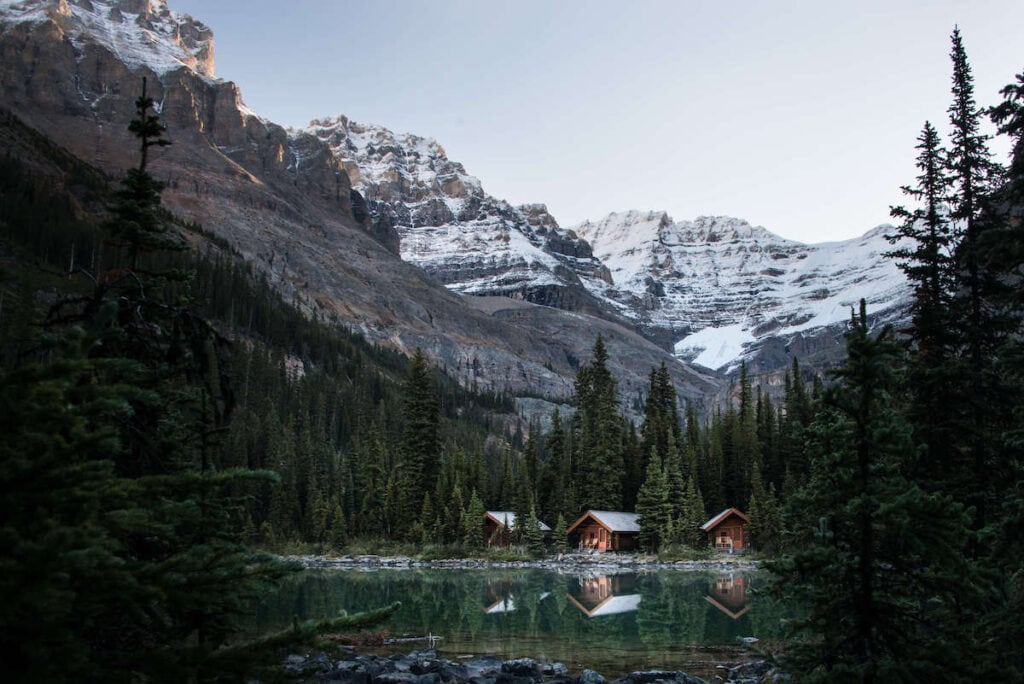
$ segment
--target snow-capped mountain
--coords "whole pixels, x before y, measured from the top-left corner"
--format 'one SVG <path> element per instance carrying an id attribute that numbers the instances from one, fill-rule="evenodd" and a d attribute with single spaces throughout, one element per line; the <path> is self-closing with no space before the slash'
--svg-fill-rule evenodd
<path id="1" fill-rule="evenodd" d="M 855 240 L 812 245 L 787 240 L 737 218 L 709 217 L 675 223 L 665 212 L 625 212 L 563 230 L 543 205 L 515 207 L 484 192 L 481 182 L 448 156 L 435 140 L 350 121 L 343 117 L 312 121 L 307 131 L 327 143 L 346 169 L 353 187 L 367 199 L 371 213 L 393 225 L 401 238 L 401 258 L 428 271 L 450 289 L 463 294 L 497 295 L 629 321 L 644 335 L 688 362 L 728 372 L 745 359 L 754 370 L 769 371 L 787 363 L 790 353 L 821 354 L 827 363 L 842 351 L 841 329 L 861 297 L 865 298 L 876 321 L 896 318 L 909 292 L 904 276 L 883 254 L 891 249 L 882 226 Z"/>
<path id="2" fill-rule="evenodd" d="M 450 160 L 436 140 L 409 134 L 397 134 L 380 126 L 360 124 L 342 116 L 312 121 L 307 131 L 327 143 L 347 170 L 352 186 L 365 197 L 373 214 L 390 222 L 399 233 L 402 259 L 419 266 L 446 284 L 452 290 L 463 294 L 504 296 L 562 308 L 595 309 L 579 279 L 600 280 L 609 276 L 601 263 L 594 258 L 589 245 L 569 231 L 562 230 L 543 204 L 515 207 L 486 193 L 478 179 L 468 174 L 461 163 Z"/>
<path id="3" fill-rule="evenodd" d="M 628 212 L 564 230 L 541 204 L 516 207 L 493 196 L 434 140 L 340 118 L 314 120 L 306 130 L 287 130 L 256 115 L 244 105 L 236 85 L 215 77 L 212 31 L 191 17 L 171 11 L 164 0 L 0 0 L 0 105 L 87 161 L 115 175 L 134 162 L 134 146 L 126 129 L 143 75 L 175 142 L 152 165 L 167 184 L 164 202 L 182 217 L 200 223 L 229 242 L 288 297 L 383 342 L 410 349 L 419 345 L 475 383 L 530 393 L 564 394 L 598 331 L 620 351 L 625 389 L 643 386 L 648 368 L 672 357 L 728 372 L 743 358 L 756 373 L 785 368 L 792 355 L 826 366 L 842 355 L 841 327 L 862 296 L 876 320 L 898 317 L 910 291 L 901 272 L 881 254 L 890 249 L 881 227 L 856 240 L 818 245 L 793 243 L 736 219 L 707 217 L 677 223 L 663 213 Z M 679 362 L 680 391 L 691 397 L 716 391 L 717 381 Z"/>
<path id="4" fill-rule="evenodd" d="M 514 207 L 490 197 L 433 142 L 344 121 L 322 122 L 316 133 L 282 128 L 245 107 L 237 85 L 214 76 L 212 31 L 185 15 L 172 12 L 163 0 L 0 0 L 0 156 L 11 155 L 45 174 L 47 166 L 36 146 L 42 139 L 116 178 L 137 162 L 138 143 L 127 130 L 144 77 L 173 144 L 150 156 L 150 171 L 166 184 L 162 204 L 182 219 L 199 225 L 291 301 L 323 319 L 359 331 L 377 344 L 409 351 L 419 347 L 464 383 L 518 397 L 536 413 L 549 413 L 544 401 L 563 401 L 572 394 L 574 374 L 601 333 L 624 395 L 635 396 L 646 386 L 648 369 L 667 362 L 681 396 L 700 404 L 720 391 L 721 379 L 683 363 L 634 331 L 632 326 L 584 287 L 578 275 L 599 280 L 601 265 L 590 253 L 588 244 L 561 230 L 542 207 Z M 417 264 L 417 254 L 457 267 L 443 273 L 463 273 L 446 287 Z M 403 230 L 409 259 L 400 259 L 397 227 Z M 437 240 L 436 250 L 418 239 L 420 229 Z M 462 296 L 459 291 L 506 295 L 502 297 Z M 461 252 L 463 245 L 478 250 L 470 260 Z M 35 135 L 22 135 L 26 124 Z"/>
<path id="5" fill-rule="evenodd" d="M 630 211 L 576 226 L 574 230 L 592 244 L 595 255 L 611 270 L 612 283 L 587 278 L 586 285 L 596 295 L 614 303 L 622 315 L 638 323 L 648 334 L 671 342 L 678 356 L 709 368 L 731 370 L 743 359 L 751 360 L 773 346 L 786 348 L 844 324 L 862 297 L 876 321 L 898 316 L 911 290 L 897 264 L 882 255 L 893 248 L 884 237 L 891 227 L 880 226 L 853 240 L 809 245 L 785 239 L 739 219 L 724 217 L 700 217 L 692 221 L 674 221 L 666 213 Z"/>
<path id="6" fill-rule="evenodd" d="M 129 68 L 146 67 L 161 75 L 184 66 L 207 78 L 214 78 L 213 36 L 209 28 L 187 15 L 171 11 L 163 0 L 0 0 L 0 20 L 5 24 L 50 23 L 80 52 L 88 45 L 103 46 Z"/>

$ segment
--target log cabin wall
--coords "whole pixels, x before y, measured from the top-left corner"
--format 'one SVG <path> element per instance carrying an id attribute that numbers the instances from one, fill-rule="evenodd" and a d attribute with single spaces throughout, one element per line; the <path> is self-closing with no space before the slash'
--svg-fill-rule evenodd
<path id="1" fill-rule="evenodd" d="M 713 548 L 720 550 L 730 549 L 741 550 L 746 546 L 746 521 L 735 514 L 731 514 L 708 532 L 709 541 Z"/>
<path id="2" fill-rule="evenodd" d="M 611 550 L 612 540 L 609 531 L 594 521 L 590 520 L 580 525 L 575 531 L 579 534 L 581 547 L 585 549 L 606 550 Z"/>

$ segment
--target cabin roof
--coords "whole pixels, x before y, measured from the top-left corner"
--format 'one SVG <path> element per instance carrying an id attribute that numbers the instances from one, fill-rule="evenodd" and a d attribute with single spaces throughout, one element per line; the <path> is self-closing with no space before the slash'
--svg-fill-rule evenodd
<path id="1" fill-rule="evenodd" d="M 597 521 L 600 525 L 613 532 L 626 533 L 640 533 L 640 528 L 638 522 L 639 515 L 635 513 L 612 511 L 607 511 L 587 510 L 569 529 L 570 532 L 582 523 L 587 517 L 591 517 Z"/>
<path id="2" fill-rule="evenodd" d="M 509 528 L 513 528 L 515 524 L 516 514 L 510 511 L 486 511 L 485 515 L 493 520 L 497 525 L 504 527 L 507 520 Z M 545 532 L 550 532 L 551 528 L 538 519 L 538 527 Z"/>
<path id="3" fill-rule="evenodd" d="M 735 508 L 727 508 L 700 526 L 702 530 L 707 532 L 715 528 L 719 524 L 727 518 L 730 514 L 735 513 L 738 517 L 742 518 L 744 522 L 749 522 L 749 518 L 742 512 Z"/>

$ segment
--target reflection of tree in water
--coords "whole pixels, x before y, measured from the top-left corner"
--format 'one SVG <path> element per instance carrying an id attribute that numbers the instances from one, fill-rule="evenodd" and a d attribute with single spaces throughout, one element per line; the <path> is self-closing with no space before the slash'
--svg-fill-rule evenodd
<path id="1" fill-rule="evenodd" d="M 667 587 L 654 576 L 647 576 L 637 583 L 643 596 L 642 604 L 637 615 L 637 628 L 640 639 L 648 646 L 656 646 L 671 641 L 673 629 L 673 596 Z"/>
<path id="2" fill-rule="evenodd" d="M 564 627 L 565 611 L 569 605 L 567 594 L 568 578 L 560 575 L 552 575 L 546 589 L 549 593 L 540 603 L 538 611 L 538 629 L 543 634 L 557 634 L 562 632 Z"/>
<path id="3" fill-rule="evenodd" d="M 706 576 L 677 573 L 664 573 L 646 577 L 643 583 L 644 600 L 637 619 L 641 638 L 647 645 L 697 643 L 704 641 L 707 604 L 702 600 Z"/>
<path id="4" fill-rule="evenodd" d="M 706 625 L 708 610 L 707 604 L 703 602 L 697 592 L 698 582 L 693 582 L 688 588 L 684 599 L 679 601 L 679 608 L 678 619 L 681 642 L 692 644 L 698 644 L 705 642 Z"/>
<path id="5" fill-rule="evenodd" d="M 775 598 L 767 594 L 759 592 L 754 584 L 752 589 L 757 608 L 749 613 L 752 635 L 764 640 L 771 640 L 780 639 L 784 634 L 783 621 L 795 617 L 795 613 L 788 607 Z"/>

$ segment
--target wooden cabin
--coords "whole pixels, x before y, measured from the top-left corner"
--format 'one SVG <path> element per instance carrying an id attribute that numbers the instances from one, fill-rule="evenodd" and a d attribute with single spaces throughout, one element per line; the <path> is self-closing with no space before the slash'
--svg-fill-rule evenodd
<path id="1" fill-rule="evenodd" d="M 638 514 L 624 512 L 588 510 L 568 528 L 570 539 L 575 539 L 577 548 L 605 551 L 631 551 L 636 549 L 638 545 L 637 539 L 639 534 Z"/>
<path id="2" fill-rule="evenodd" d="M 511 533 L 515 526 L 516 514 L 510 511 L 486 511 L 484 519 L 484 541 L 489 546 L 494 546 L 503 548 L 509 546 L 511 542 Z M 553 531 L 549 526 L 538 520 L 538 526 L 546 537 Z"/>
<path id="3" fill-rule="evenodd" d="M 701 528 L 708 536 L 709 543 L 715 550 L 732 552 L 743 550 L 747 544 L 747 527 L 749 520 L 747 516 L 736 508 L 728 508 L 704 523 Z"/>

